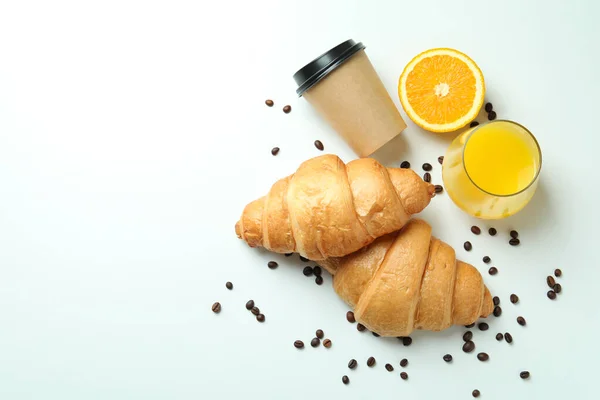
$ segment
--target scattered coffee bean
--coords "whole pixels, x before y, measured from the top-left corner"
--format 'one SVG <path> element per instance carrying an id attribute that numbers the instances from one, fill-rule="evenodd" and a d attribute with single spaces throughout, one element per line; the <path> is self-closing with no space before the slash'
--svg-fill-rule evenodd
<path id="1" fill-rule="evenodd" d="M 380 335 L 378 333 L 374 332 L 372 332 L 372 335 L 376 337 L 380 337 Z"/>
<path id="2" fill-rule="evenodd" d="M 365 331 L 366 329 L 366 327 L 360 323 L 358 323 L 357 326 L 357 330 L 361 332 Z"/>
<path id="3" fill-rule="evenodd" d="M 372 357 L 369 357 L 367 361 L 367 365 L 368 367 L 372 367 L 374 366 L 376 362 L 375 358 L 371 356 Z"/>
<path id="4" fill-rule="evenodd" d="M 323 280 L 322 276 L 316 276 L 315 281 L 316 284 L 318 285 L 322 285 L 323 281 Z"/>
<path id="5" fill-rule="evenodd" d="M 323 330 L 319 329 L 317 330 L 316 331 L 316 337 L 320 339 L 323 339 L 324 335 L 324 334 Z"/>
<path id="6" fill-rule="evenodd" d="M 348 376 L 346 375 L 345 374 L 342 378 L 343 385 L 344 383 L 345 385 L 349 384 L 350 381 Z"/>
<path id="7" fill-rule="evenodd" d="M 497 114 L 496 112 L 492 110 L 492 111 L 488 113 L 488 120 L 492 121 L 496 119 L 497 118 Z"/>
<path id="8" fill-rule="evenodd" d="M 493 315 L 496 317 L 497 317 L 501 316 L 502 312 L 502 310 L 500 306 L 496 306 L 493 311 Z"/>
<path id="9" fill-rule="evenodd" d="M 480 391 L 476 389 L 472 391 L 472 396 L 476 398 L 480 396 Z"/>
<path id="10" fill-rule="evenodd" d="M 526 321 L 522 316 L 518 316 L 517 319 L 518 324 L 522 326 L 525 326 L 526 325 Z"/>
<path id="11" fill-rule="evenodd" d="M 547 297 L 552 300 L 555 300 L 556 298 L 556 292 L 555 292 L 552 290 L 551 290 L 547 292 Z"/>
<path id="12" fill-rule="evenodd" d="M 356 322 L 354 314 L 352 311 L 348 311 L 346 314 L 346 318 L 348 322 L 352 323 Z"/>
<path id="13" fill-rule="evenodd" d="M 304 347 L 304 343 L 300 340 L 296 340 L 294 343 L 294 347 L 296 347 L 298 349 L 302 349 Z"/>
<path id="14" fill-rule="evenodd" d="M 303 272 L 304 276 L 308 276 L 306 277 L 313 275 L 313 268 L 309 266 L 305 266 L 307 267 L 304 267 Z"/>
<path id="15" fill-rule="evenodd" d="M 475 345 L 473 341 L 469 341 L 465 342 L 462 348 L 463 351 L 467 353 L 468 353 L 472 352 L 475 348 Z"/>
<path id="16" fill-rule="evenodd" d="M 290 105 L 287 105 L 283 107 L 283 112 L 287 114 L 288 113 L 290 113 L 292 108 L 291 107 Z"/>
<path id="17" fill-rule="evenodd" d="M 518 246 L 520 244 L 520 240 L 517 238 L 513 238 L 509 240 L 509 244 L 512 246 Z"/>
<path id="18" fill-rule="evenodd" d="M 444 158 L 444 156 L 439 156 L 438 159 L 439 164 L 443 164 Z"/>
<path id="19" fill-rule="evenodd" d="M 268 265 L 268 268 L 272 269 L 276 269 L 278 267 L 278 263 L 274 261 L 269 261 L 267 265 Z"/>
<path id="20" fill-rule="evenodd" d="M 481 352 L 477 354 L 477 356 L 478 360 L 483 361 L 487 361 L 489 359 L 489 355 L 488 354 L 484 352 Z"/>
<path id="21" fill-rule="evenodd" d="M 472 128 L 478 126 L 479 124 L 480 123 L 476 121 L 472 121 L 469 126 L 470 127 Z"/>
<path id="22" fill-rule="evenodd" d="M 324 146 L 322 142 L 319 140 L 315 140 L 314 144 L 317 149 L 321 151 L 325 150 L 324 149 Z"/>
<path id="23" fill-rule="evenodd" d="M 254 306 L 254 304 L 255 304 L 253 300 L 249 300 L 246 304 L 246 308 L 247 310 L 251 310 Z"/>
<path id="24" fill-rule="evenodd" d="M 453 358 L 451 354 L 447 354 L 443 356 L 443 360 L 448 363 L 452 361 L 453 359 Z"/>
<path id="25" fill-rule="evenodd" d="M 479 235 L 481 233 L 481 229 L 477 226 L 475 226 L 475 225 L 471 227 L 471 232 L 476 235 Z"/>
<path id="26" fill-rule="evenodd" d="M 387 371 L 392 372 L 394 369 L 392 365 L 388 363 L 384 365 L 386 366 L 385 367 Z"/>
<path id="27" fill-rule="evenodd" d="M 410 337 L 403 337 L 402 340 L 404 346 L 410 346 L 412 343 L 412 338 Z"/>
<path id="28" fill-rule="evenodd" d="M 265 104 L 269 107 L 272 107 L 274 105 L 274 101 L 270 99 L 266 99 L 268 100 L 265 100 Z"/>
<path id="29" fill-rule="evenodd" d="M 488 256 L 484 256 L 482 260 L 485 264 L 486 262 L 486 264 L 491 262 L 491 258 Z"/>
<path id="30" fill-rule="evenodd" d="M 507 332 L 504 335 L 504 337 L 507 343 L 509 343 L 509 344 L 513 342 L 513 339 L 511 334 Z"/>
<path id="31" fill-rule="evenodd" d="M 500 303 L 500 298 L 498 296 L 494 296 L 493 298 L 493 302 L 494 306 L 498 306 Z"/>
<path id="32" fill-rule="evenodd" d="M 427 172 L 431 171 L 432 169 L 432 165 L 428 163 L 424 163 L 422 166 L 423 170 Z"/>
<path id="33" fill-rule="evenodd" d="M 492 227 L 493 228 L 489 228 L 488 232 L 490 236 L 495 236 L 497 234 L 497 230 L 496 229 Z"/>
<path id="34" fill-rule="evenodd" d="M 314 275 L 318 276 L 322 276 L 322 270 L 320 266 L 315 266 L 313 269 L 313 271 Z"/>
<path id="35" fill-rule="evenodd" d="M 485 104 L 485 111 L 489 113 L 490 112 L 493 110 L 493 107 L 492 103 L 489 102 Z"/>
<path id="36" fill-rule="evenodd" d="M 464 327 L 469 329 L 474 327 L 475 325 L 475 323 L 471 323 L 473 324 L 465 325 L 466 326 Z"/>
<path id="37" fill-rule="evenodd" d="M 233 286 L 232 282 L 226 282 L 226 288 L 230 290 L 234 289 L 233 288 Z"/>
<path id="38" fill-rule="evenodd" d="M 436 195 L 437 194 L 439 194 L 443 192 L 443 187 L 440 185 L 435 185 L 434 187 Z"/>
<path id="39" fill-rule="evenodd" d="M 482 322 L 478 324 L 478 326 L 479 330 L 483 331 L 487 331 L 489 329 L 489 325 L 485 322 Z"/>
<path id="40" fill-rule="evenodd" d="M 498 341 L 502 341 L 504 339 L 504 335 L 501 333 L 497 333 L 496 336 L 496 340 Z"/>
<path id="41" fill-rule="evenodd" d="M 310 261 L 310 260 L 300 255 L 299 254 L 299 258 L 302 262 L 306 262 Z"/>
<path id="42" fill-rule="evenodd" d="M 411 165 L 410 162 L 406 161 L 404 161 L 400 164 L 400 168 L 407 169 L 409 169 Z"/>
<path id="43" fill-rule="evenodd" d="M 562 272 L 561 269 L 555 269 L 554 271 L 554 275 L 557 277 L 561 277 L 562 276 Z"/>
<path id="44" fill-rule="evenodd" d="M 562 286 L 558 283 L 556 283 L 553 288 L 553 290 L 558 294 L 559 292 L 560 294 L 562 290 Z"/>
<path id="45" fill-rule="evenodd" d="M 466 241 L 463 246 L 466 251 L 470 251 L 472 250 L 472 246 L 471 242 L 467 241 Z"/>
<path id="46" fill-rule="evenodd" d="M 215 302 L 212 306 L 212 311 L 215 313 L 220 313 L 221 309 L 221 304 L 219 302 Z"/>
<path id="47" fill-rule="evenodd" d="M 323 342 L 323 346 L 326 348 L 330 348 L 332 345 L 332 341 L 329 339 L 325 339 Z"/>
<path id="48" fill-rule="evenodd" d="M 528 371 L 522 371 L 520 374 L 521 379 L 528 379 L 530 376 L 530 372 Z"/>
<path id="49" fill-rule="evenodd" d="M 556 284 L 555 279 L 551 276 L 547 276 L 547 285 L 551 288 Z"/>
<path id="50" fill-rule="evenodd" d="M 319 346 L 320 344 L 321 343 L 319 338 L 316 337 L 312 339 L 310 343 L 313 348 L 315 348 Z"/>
<path id="51" fill-rule="evenodd" d="M 279 147 L 273 147 L 271 151 L 271 153 L 274 157 L 275 156 L 279 153 L 280 149 Z"/>
<path id="52" fill-rule="evenodd" d="M 423 180 L 428 183 L 432 182 L 431 181 L 431 174 L 428 172 L 426 172 L 423 176 Z"/>
<path id="53" fill-rule="evenodd" d="M 255 306 L 256 307 L 254 307 L 250 310 L 253 315 L 258 316 L 260 314 L 260 310 L 259 308 Z"/>
<path id="54" fill-rule="evenodd" d="M 515 230 L 511 230 L 509 234 L 510 234 L 510 237 L 515 239 L 518 238 L 519 235 L 517 231 Z"/>
<path id="55" fill-rule="evenodd" d="M 497 274 L 498 273 L 498 269 L 495 267 L 490 267 L 488 271 L 489 274 L 492 275 L 492 276 Z"/>
<path id="56" fill-rule="evenodd" d="M 515 304 L 519 302 L 519 298 L 516 294 L 512 294 L 511 293 L 510 298 L 511 303 Z"/>
<path id="57" fill-rule="evenodd" d="M 351 359 L 348 364 L 348 368 L 351 369 L 355 369 L 357 366 L 357 361 L 355 359 Z"/>
<path id="58" fill-rule="evenodd" d="M 400 373 L 400 377 L 404 380 L 407 380 L 408 379 L 408 375 L 407 373 L 403 371 L 403 372 Z"/>
<path id="59" fill-rule="evenodd" d="M 473 335 L 472 331 L 468 331 L 463 334 L 463 341 L 466 342 L 471 341 L 473 337 Z"/>
<path id="60" fill-rule="evenodd" d="M 262 323 L 263 322 L 265 321 L 265 317 L 264 314 L 258 314 L 256 317 L 257 321 Z"/>
<path id="61" fill-rule="evenodd" d="M 405 358 L 400 361 L 400 366 L 402 367 L 406 367 L 408 364 L 408 360 Z"/>

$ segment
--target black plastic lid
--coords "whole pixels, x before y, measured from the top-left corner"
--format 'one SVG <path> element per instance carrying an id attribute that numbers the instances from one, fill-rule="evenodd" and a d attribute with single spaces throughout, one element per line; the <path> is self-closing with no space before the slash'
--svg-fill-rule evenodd
<path id="1" fill-rule="evenodd" d="M 298 86 L 296 92 L 300 97 L 307 90 L 313 86 L 344 62 L 359 51 L 366 47 L 360 42 L 356 43 L 354 40 L 350 39 L 336 46 L 315 59 L 296 72 L 293 77 Z"/>

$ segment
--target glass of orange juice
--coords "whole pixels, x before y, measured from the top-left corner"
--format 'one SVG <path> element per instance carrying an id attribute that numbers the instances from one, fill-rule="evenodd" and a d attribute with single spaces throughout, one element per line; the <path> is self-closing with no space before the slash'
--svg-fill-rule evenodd
<path id="1" fill-rule="evenodd" d="M 498 120 L 479 125 L 458 136 L 449 147 L 443 161 L 443 179 L 446 191 L 456 205 L 469 214 L 482 219 L 501 219 L 517 213 L 529 202 L 536 190 L 543 157 L 539 145 L 532 133 L 520 124 L 506 120 Z"/>

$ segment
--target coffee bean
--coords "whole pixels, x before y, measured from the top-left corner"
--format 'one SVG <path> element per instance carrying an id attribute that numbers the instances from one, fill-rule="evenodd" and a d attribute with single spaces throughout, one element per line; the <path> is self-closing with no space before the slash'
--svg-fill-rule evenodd
<path id="1" fill-rule="evenodd" d="M 507 332 L 504 335 L 504 337 L 507 343 L 509 343 L 509 344 L 513 342 L 513 339 L 511 334 Z"/>
<path id="2" fill-rule="evenodd" d="M 266 99 L 268 100 L 265 100 L 265 104 L 269 107 L 272 107 L 274 105 L 274 101 L 270 99 Z"/>
<path id="3" fill-rule="evenodd" d="M 384 365 L 386 366 L 385 367 L 387 371 L 392 372 L 394 369 L 392 365 L 388 363 Z"/>
<path id="4" fill-rule="evenodd" d="M 251 310 L 254 306 L 254 302 L 253 300 L 249 300 L 246 304 L 246 308 L 247 310 Z"/>
<path id="5" fill-rule="evenodd" d="M 219 302 L 215 302 L 212 306 L 212 311 L 215 313 L 220 313 L 221 309 L 221 304 Z"/>
<path id="6" fill-rule="evenodd" d="M 308 277 L 309 276 L 313 275 L 313 268 L 309 266 L 305 266 L 303 270 L 303 275 Z"/>
<path id="7" fill-rule="evenodd" d="M 517 231 L 515 230 L 511 230 L 509 234 L 510 234 L 510 237 L 515 239 L 518 238 L 519 235 Z"/>
<path id="8" fill-rule="evenodd" d="M 409 169 L 411 165 L 410 162 L 406 161 L 404 161 L 400 164 L 400 168 L 407 169 Z"/>
<path id="9" fill-rule="evenodd" d="M 451 362 L 453 358 L 451 354 L 447 354 L 443 356 L 443 360 L 446 362 Z"/>
<path id="10" fill-rule="evenodd" d="M 316 337 L 312 339 L 310 343 L 313 348 L 315 348 L 319 346 L 320 344 L 320 339 Z"/>
<path id="11" fill-rule="evenodd" d="M 557 277 L 561 277 L 562 276 L 562 272 L 561 269 L 555 269 L 554 271 L 554 275 Z"/>
<path id="12" fill-rule="evenodd" d="M 482 260 L 485 264 L 486 262 L 486 264 L 491 262 L 491 258 L 488 256 L 484 256 Z"/>
<path id="13" fill-rule="evenodd" d="M 500 298 L 498 296 L 494 296 L 493 298 L 493 302 L 494 306 L 498 306 L 500 303 Z"/>
<path id="14" fill-rule="evenodd" d="M 466 241 L 463 246 L 466 251 L 470 251 L 472 250 L 472 246 L 471 242 L 467 241 Z"/>
<path id="15" fill-rule="evenodd" d="M 551 276 L 547 276 L 547 284 L 551 289 L 556 284 L 555 279 Z"/>
<path id="16" fill-rule="evenodd" d="M 473 335 L 472 331 L 468 331 L 463 334 L 463 341 L 466 342 L 471 341 L 473 337 Z"/>
<path id="17" fill-rule="evenodd" d="M 423 170 L 428 172 L 432 170 L 432 165 L 428 163 L 424 163 L 422 166 L 422 168 Z"/>
<path id="18" fill-rule="evenodd" d="M 292 108 L 291 107 L 290 105 L 287 105 L 283 107 L 283 112 L 287 114 L 288 113 L 290 113 Z"/>
<path id="19" fill-rule="evenodd" d="M 296 347 L 298 349 L 302 349 L 304 347 L 304 343 L 300 340 L 296 340 L 294 343 L 294 347 Z"/>
<path id="20" fill-rule="evenodd" d="M 547 297 L 552 300 L 555 300 L 556 298 L 556 292 L 555 292 L 552 290 L 551 290 L 547 292 Z"/>
<path id="21" fill-rule="evenodd" d="M 226 288 L 230 290 L 234 289 L 233 288 L 233 286 L 232 282 L 226 282 Z"/>
<path id="22" fill-rule="evenodd" d="M 376 337 L 380 337 L 380 335 L 378 333 L 374 332 L 372 332 L 372 335 Z"/>
<path id="23" fill-rule="evenodd" d="M 489 113 L 490 112 L 493 110 L 493 107 L 492 103 L 489 102 L 485 104 L 485 111 Z"/>
<path id="24" fill-rule="evenodd" d="M 497 274 L 498 273 L 498 269 L 495 267 L 490 267 L 488 271 L 489 274 L 492 275 L 492 276 Z"/>
<path id="25" fill-rule="evenodd" d="M 299 254 L 299 258 L 302 262 L 306 262 L 310 261 L 310 260 L 300 255 Z"/>
<path id="26" fill-rule="evenodd" d="M 493 315 L 496 317 L 497 317 L 501 316 L 502 312 L 502 310 L 500 306 L 496 306 L 493 311 Z"/>
<path id="27" fill-rule="evenodd" d="M 360 323 L 358 323 L 357 326 L 357 330 L 361 332 L 365 331 L 366 327 Z"/>
<path id="28" fill-rule="evenodd" d="M 479 125 L 479 122 L 475 121 L 472 121 L 469 126 L 471 128 L 475 127 Z"/>
<path id="29" fill-rule="evenodd" d="M 517 317 L 517 321 L 519 325 L 524 326 L 526 325 L 526 321 L 522 316 L 518 316 L 520 317 Z"/>
<path id="30" fill-rule="evenodd" d="M 256 317 L 257 321 L 262 323 L 263 322 L 265 321 L 265 316 L 262 314 L 258 314 Z"/>
<path id="31" fill-rule="evenodd" d="M 439 156 L 438 159 L 439 164 L 440 164 L 442 165 L 444 160 L 444 156 Z"/>
<path id="32" fill-rule="evenodd" d="M 520 374 L 521 379 L 528 379 L 530 376 L 530 372 L 528 371 L 522 371 Z"/>
<path id="33" fill-rule="evenodd" d="M 497 116 L 496 112 L 492 110 L 492 111 L 488 113 L 488 120 L 492 121 L 496 119 L 497 117 Z"/>
<path id="34" fill-rule="evenodd" d="M 326 348 L 330 348 L 332 345 L 332 341 L 329 339 L 325 339 L 323 342 L 323 346 Z"/>
<path id="35" fill-rule="evenodd" d="M 497 230 L 496 229 L 492 227 L 493 228 L 489 228 L 488 232 L 490 236 L 495 236 L 497 234 Z"/>
<path id="36" fill-rule="evenodd" d="M 489 359 L 489 355 L 487 353 L 483 352 L 479 353 L 477 355 L 478 360 L 483 361 L 487 361 Z"/>
<path id="37" fill-rule="evenodd" d="M 400 366 L 402 367 L 406 367 L 408 364 L 408 360 L 405 358 L 400 361 Z"/>
<path id="38" fill-rule="evenodd" d="M 496 340 L 498 341 L 502 341 L 504 339 L 504 335 L 501 333 L 497 333 L 496 336 Z"/>
<path id="39" fill-rule="evenodd" d="M 348 322 L 352 323 L 356 322 L 354 314 L 352 311 L 348 311 L 346 314 L 346 318 Z"/>
<path id="40" fill-rule="evenodd" d="M 431 174 L 428 172 L 426 172 L 423 176 L 423 180 L 428 183 L 432 182 L 431 181 Z"/>
<path id="41" fill-rule="evenodd" d="M 410 337 L 403 337 L 402 340 L 404 346 L 410 346 L 412 343 L 412 338 Z"/>
<path id="42" fill-rule="evenodd" d="M 324 335 L 324 334 L 323 330 L 319 329 L 317 330 L 316 331 L 316 337 L 320 339 L 323 339 Z"/>
<path id="43" fill-rule="evenodd" d="M 475 323 L 471 323 L 473 324 L 465 325 L 464 327 L 469 329 L 474 327 L 475 325 Z"/>
<path id="44" fill-rule="evenodd" d="M 509 244 L 512 246 L 518 246 L 520 244 L 520 240 L 517 238 L 513 238 L 509 240 Z"/>
<path id="45" fill-rule="evenodd" d="M 439 194 L 443 192 L 443 187 L 440 185 L 435 185 L 434 187 L 436 195 L 437 194 Z"/>
<path id="46" fill-rule="evenodd" d="M 318 285 L 322 285 L 323 281 L 323 280 L 322 276 L 316 276 L 315 281 L 316 284 Z"/>
<path id="47" fill-rule="evenodd" d="M 489 329 L 489 325 L 487 323 L 483 322 L 479 323 L 478 326 L 479 330 L 483 331 L 487 331 Z"/>
<path id="48" fill-rule="evenodd" d="M 408 378 L 408 374 L 406 372 L 402 372 L 401 371 L 400 376 L 403 380 L 407 380 Z"/>
<path id="49" fill-rule="evenodd" d="M 314 275 L 318 276 L 322 276 L 322 270 L 320 266 L 315 266 L 313 269 L 313 271 Z"/>
<path id="50" fill-rule="evenodd" d="M 345 385 L 349 384 L 350 381 L 348 376 L 346 375 L 345 374 L 342 378 L 343 385 L 344 383 Z"/>
<path id="51" fill-rule="evenodd" d="M 258 316 L 260 314 L 260 310 L 259 308 L 255 306 L 256 307 L 254 307 L 250 310 L 253 315 Z"/>
<path id="52" fill-rule="evenodd" d="M 355 359 L 351 359 L 348 364 L 348 368 L 351 369 L 355 369 L 357 366 L 357 361 Z"/>
<path id="53" fill-rule="evenodd" d="M 374 366 L 376 362 L 375 358 L 371 356 L 372 357 L 369 357 L 367 361 L 367 365 L 368 367 L 372 367 Z"/>
<path id="54" fill-rule="evenodd" d="M 481 233 L 481 229 L 477 226 L 472 226 L 471 228 L 471 232 L 476 235 L 479 235 Z"/>
<path id="55" fill-rule="evenodd" d="M 462 348 L 463 351 L 467 353 L 468 353 L 472 352 L 475 348 L 475 345 L 473 341 L 469 341 L 465 342 Z"/>
<path id="56" fill-rule="evenodd" d="M 560 294 L 562 290 L 562 286 L 558 283 L 556 283 L 553 288 L 553 290 L 558 294 L 559 292 Z"/>
<path id="57" fill-rule="evenodd" d="M 274 157 L 275 156 L 279 153 L 280 149 L 279 147 L 273 147 L 271 151 L 271 153 Z"/>
<path id="58" fill-rule="evenodd" d="M 511 293 L 510 298 L 511 303 L 515 304 L 519 302 L 519 298 L 516 294 L 512 294 Z"/>
<path id="59" fill-rule="evenodd" d="M 268 265 L 268 268 L 272 269 L 276 269 L 278 267 L 278 263 L 274 261 L 269 261 L 267 265 Z"/>
<path id="60" fill-rule="evenodd" d="M 324 150 L 324 146 L 322 142 L 319 140 L 315 140 L 314 145 L 318 150 L 322 151 Z"/>
<path id="61" fill-rule="evenodd" d="M 476 389 L 472 391 L 472 396 L 476 398 L 480 396 L 480 391 Z"/>

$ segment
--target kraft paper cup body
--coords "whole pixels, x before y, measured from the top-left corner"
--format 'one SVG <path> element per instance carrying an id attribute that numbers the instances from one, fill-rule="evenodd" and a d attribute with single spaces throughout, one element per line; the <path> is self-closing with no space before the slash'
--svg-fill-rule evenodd
<path id="1" fill-rule="evenodd" d="M 363 49 L 358 51 L 306 91 L 302 95 L 333 128 L 340 134 L 356 153 L 360 157 L 366 157 L 372 154 L 404 130 L 406 125 L 400 114 Z"/>

